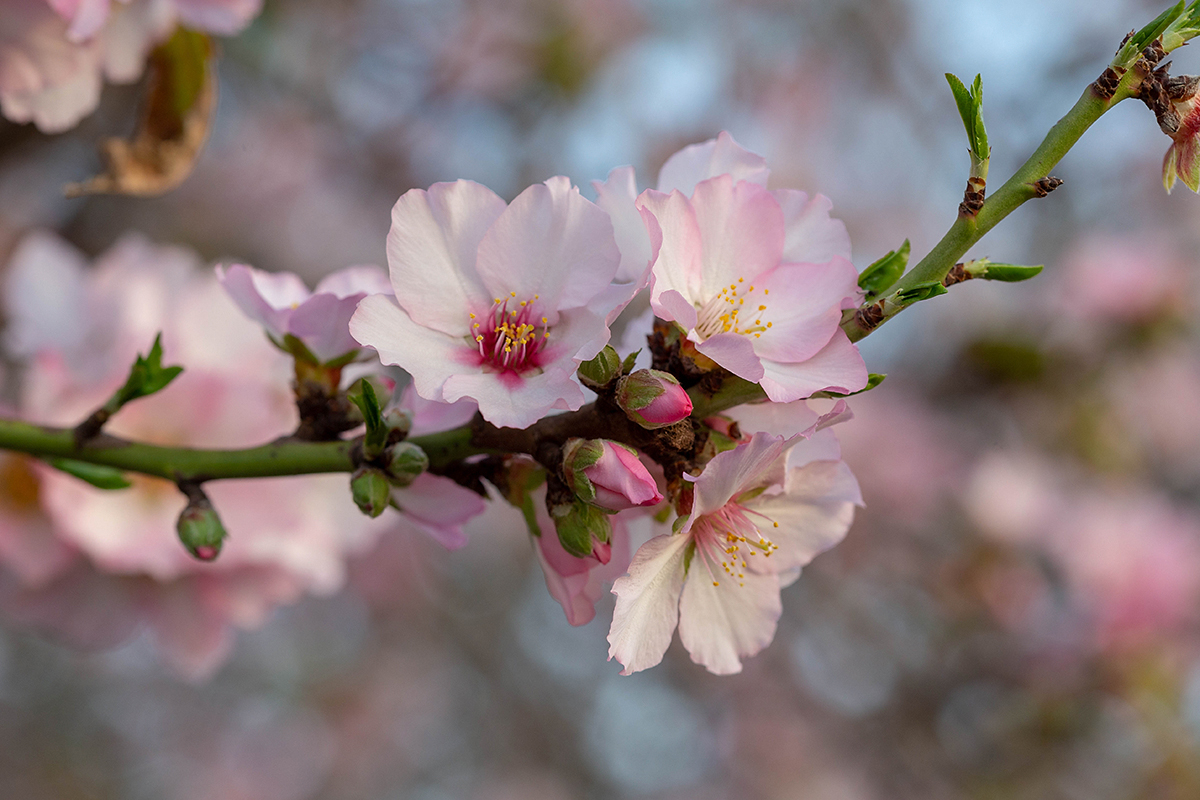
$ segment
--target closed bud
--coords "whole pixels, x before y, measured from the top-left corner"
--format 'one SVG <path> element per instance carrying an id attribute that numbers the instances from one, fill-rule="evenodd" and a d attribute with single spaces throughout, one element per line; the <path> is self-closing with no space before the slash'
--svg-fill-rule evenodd
<path id="1" fill-rule="evenodd" d="M 197 487 L 189 493 L 189 503 L 180 516 L 177 522 L 177 533 L 181 542 L 191 555 L 200 561 L 211 561 L 218 557 L 227 534 L 209 499 Z"/>
<path id="2" fill-rule="evenodd" d="M 351 477 L 351 489 L 354 502 L 363 513 L 372 518 L 380 516 L 390 503 L 391 483 L 381 470 L 369 467 L 360 467 Z"/>
<path id="3" fill-rule="evenodd" d="M 653 479 L 633 449 L 612 441 L 595 439 L 591 440 L 571 439 L 564 448 L 563 473 L 567 484 L 580 499 L 607 511 L 616 512 L 635 507 L 654 505 L 663 499 Z"/>
<path id="4" fill-rule="evenodd" d="M 399 432 L 399 438 L 405 438 L 409 433 L 412 426 L 412 414 L 406 411 L 394 408 L 388 411 L 384 416 L 384 423 L 390 433 L 395 432 Z"/>
<path id="5" fill-rule="evenodd" d="M 554 506 L 550 510 L 559 540 L 565 550 L 572 555 L 579 558 L 595 556 L 604 564 L 611 556 L 611 525 L 607 516 L 602 510 L 582 502 L 577 501 L 570 504 Z"/>
<path id="6" fill-rule="evenodd" d="M 616 351 L 610 346 L 606 346 L 595 358 L 581 364 L 578 369 L 578 376 L 585 386 L 594 389 L 598 389 L 606 385 L 621 373 L 622 363 Z"/>
<path id="7" fill-rule="evenodd" d="M 642 369 L 622 378 L 618 384 L 616 399 L 618 404 L 634 422 L 646 429 L 656 429 L 676 423 L 686 418 L 691 414 L 693 407 L 691 399 L 674 376 L 663 371 Z"/>
<path id="8" fill-rule="evenodd" d="M 387 468 L 387 474 L 393 484 L 402 487 L 410 486 L 416 478 L 428 469 L 429 463 L 428 457 L 420 447 L 410 442 L 401 442 L 389 447 L 390 459 Z"/>

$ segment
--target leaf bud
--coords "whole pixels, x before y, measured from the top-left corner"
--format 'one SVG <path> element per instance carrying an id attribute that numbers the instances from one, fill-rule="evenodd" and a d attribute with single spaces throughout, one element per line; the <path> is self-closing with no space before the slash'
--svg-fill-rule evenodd
<path id="1" fill-rule="evenodd" d="M 621 374 L 622 362 L 615 349 L 610 346 L 606 346 L 594 359 L 581 363 L 578 369 L 578 376 L 583 384 L 592 389 L 599 389 L 606 385 L 616 377 Z"/>

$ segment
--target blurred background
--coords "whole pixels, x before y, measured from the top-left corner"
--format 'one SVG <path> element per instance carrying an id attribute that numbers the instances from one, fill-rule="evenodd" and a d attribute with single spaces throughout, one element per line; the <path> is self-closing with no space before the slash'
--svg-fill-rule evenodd
<path id="1" fill-rule="evenodd" d="M 1200 201 L 1182 187 L 1168 198 L 1159 181 L 1167 141 L 1143 106 L 1127 102 L 1102 119 L 1055 171 L 1065 187 L 1017 212 L 972 254 L 1047 267 L 1041 277 L 1021 285 L 969 283 L 902 315 L 863 343 L 869 369 L 890 374 L 884 386 L 853 402 L 856 419 L 838 430 L 867 502 L 844 543 L 816 560 L 787 592 L 776 642 L 732 678 L 709 676 L 675 643 L 661 667 L 624 679 L 605 657 L 611 597 L 588 626 L 572 629 L 547 593 L 516 512 L 474 523 L 470 546 L 452 555 L 425 541 L 391 536 L 353 564 L 346 589 L 280 609 L 260 631 L 241 634 L 229 662 L 204 684 L 184 682 L 160 665 L 143 636 L 85 654 L 12 620 L 0 621 L 0 797 L 306 800 L 314 799 L 796 798 L 822 800 L 1200 798 L 1200 340 L 1196 327 Z M 222 41 L 219 107 L 209 143 L 189 181 L 161 199 L 63 198 L 60 186 L 97 171 L 96 141 L 129 132 L 140 87 L 106 87 L 99 113 L 58 137 L 0 121 L 0 264 L 31 228 L 51 228 L 89 255 L 99 255 L 129 230 L 196 250 L 205 261 L 231 258 L 312 278 L 353 263 L 383 263 L 390 207 L 403 191 L 442 180 L 473 178 L 511 199 L 528 183 L 563 173 L 584 187 L 617 165 L 634 164 L 644 189 L 671 152 L 724 130 L 769 160 L 772 185 L 825 193 L 849 228 L 859 269 L 907 239 L 923 255 L 953 220 L 968 168 L 965 138 L 942 72 L 983 76 L 994 184 L 1007 177 L 1104 67 L 1124 33 L 1161 12 L 1166 0 L 273 0 L 242 36 Z M 1174 72 L 1200 72 L 1200 58 L 1184 49 Z"/>

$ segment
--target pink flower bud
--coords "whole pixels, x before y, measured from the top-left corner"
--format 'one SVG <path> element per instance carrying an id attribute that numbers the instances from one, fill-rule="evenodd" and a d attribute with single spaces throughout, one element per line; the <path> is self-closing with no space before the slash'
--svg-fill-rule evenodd
<path id="1" fill-rule="evenodd" d="M 655 505 L 664 499 L 652 477 L 632 449 L 612 441 L 575 439 L 568 442 L 564 454 L 564 473 L 568 484 L 581 499 L 604 510 L 616 512 L 639 506 Z"/>
<path id="2" fill-rule="evenodd" d="M 676 423 L 688 417 L 693 409 L 693 402 L 674 376 L 664 371 L 641 369 L 622 379 L 618 386 L 616 398 L 618 404 L 634 422 L 647 429 L 655 429 Z"/>

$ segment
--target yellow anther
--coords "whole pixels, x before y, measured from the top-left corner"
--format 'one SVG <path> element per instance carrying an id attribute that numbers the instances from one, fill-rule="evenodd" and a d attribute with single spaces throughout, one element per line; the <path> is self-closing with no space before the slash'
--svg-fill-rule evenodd
<path id="1" fill-rule="evenodd" d="M 474 313 L 470 313 L 470 315 L 469 315 L 471 319 L 476 319 L 476 315 Z"/>
<path id="2" fill-rule="evenodd" d="M 758 308 L 759 312 L 760 311 L 766 310 L 767 307 L 764 305 L 759 305 Z"/>
<path id="3" fill-rule="evenodd" d="M 719 582 L 715 581 L 713 581 L 713 586 L 715 587 L 719 587 Z"/>
<path id="4" fill-rule="evenodd" d="M 510 294 L 511 297 L 515 298 L 516 296 L 516 295 L 515 291 L 511 291 Z"/>

